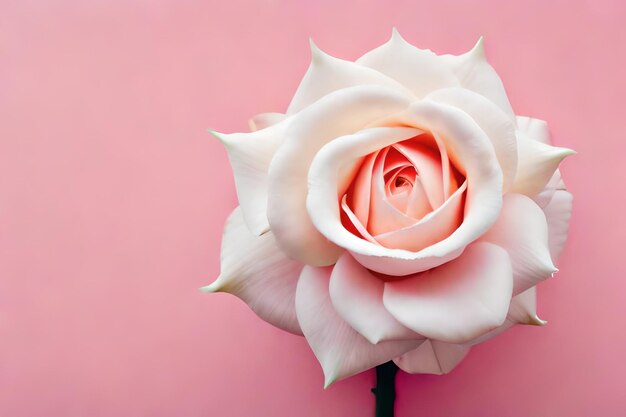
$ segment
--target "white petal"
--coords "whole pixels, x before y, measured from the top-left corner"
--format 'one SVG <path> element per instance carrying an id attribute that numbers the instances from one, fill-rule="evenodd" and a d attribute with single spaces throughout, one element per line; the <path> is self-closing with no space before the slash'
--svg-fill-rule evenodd
<path id="1" fill-rule="evenodd" d="M 325 387 L 338 380 L 348 377 L 386 362 L 418 346 L 423 340 L 384 341 L 377 344 L 372 344 L 341 319 L 332 305 L 329 293 L 329 283 L 332 267 L 317 267 L 305 266 L 299 279 L 296 296 L 296 304 L 297 316 L 304 335 L 323 369 L 325 377 Z"/>
<path id="2" fill-rule="evenodd" d="M 249 121 L 249 126 L 251 131 L 255 131 L 263 129 L 276 124 L 284 120 L 287 116 L 283 113 L 269 112 L 259 114 L 253 117 Z"/>
<path id="3" fill-rule="evenodd" d="M 364 128 L 367 124 L 405 109 L 410 102 L 407 96 L 390 89 L 377 86 L 358 86 L 340 90 L 326 96 L 296 115 L 287 134 L 287 138 L 276 154 L 270 166 L 269 179 L 268 215 L 270 224 L 280 247 L 291 257 L 311 265 L 321 266 L 335 263 L 342 251 L 316 230 L 308 216 L 306 208 L 307 188 L 307 176 L 311 162 L 322 146 L 340 136 L 353 133 Z M 337 194 L 335 189 L 335 215 L 339 215 Z"/>
<path id="4" fill-rule="evenodd" d="M 473 346 L 491 339 L 507 330 L 516 324 L 520 324 L 542 326 L 548 323 L 538 317 L 536 311 L 536 287 L 533 287 L 512 298 L 506 320 L 501 326 L 477 338 L 470 341 L 465 345 Z"/>
<path id="5" fill-rule="evenodd" d="M 512 298 L 507 317 L 507 319 L 516 324 L 524 324 L 542 326 L 546 324 L 547 322 L 539 318 L 536 311 L 536 305 L 537 291 L 536 287 L 532 287 L 527 290 L 519 294 Z"/>
<path id="6" fill-rule="evenodd" d="M 518 294 L 534 286 L 539 282 L 551 276 L 551 274 L 557 271 L 551 259 L 548 244 L 548 229 L 545 217 L 540 207 L 531 199 L 521 194 L 507 194 L 504 198 L 504 203 L 499 217 L 496 223 L 480 240 L 497 244 L 507 250 L 511 258 L 514 275 L 514 294 Z"/>
<path id="7" fill-rule="evenodd" d="M 201 289 L 206 292 L 228 292 L 243 300 L 259 317 L 275 326 L 296 334 L 302 334 L 296 317 L 295 302 L 295 293 L 299 275 L 303 265 L 286 257 L 278 248 L 271 232 L 258 236 L 251 234 L 244 222 L 241 208 L 236 208 L 226 222 L 221 251 L 221 273 L 217 280 Z"/>
<path id="8" fill-rule="evenodd" d="M 487 62 L 484 49 L 482 36 L 473 48 L 466 53 L 458 56 L 452 55 L 442 55 L 441 57 L 450 67 L 458 79 L 462 87 L 473 91 L 484 96 L 497 105 L 515 122 L 515 117 L 502 82 L 494 68 Z"/>
<path id="9" fill-rule="evenodd" d="M 406 94 L 411 93 L 399 83 L 379 72 L 352 62 L 336 58 L 321 51 L 311 40 L 311 63 L 296 92 L 287 111 L 287 115 L 295 114 L 331 92 L 350 87 L 361 85 L 379 85 L 397 89 Z"/>
<path id="10" fill-rule="evenodd" d="M 517 126 L 518 130 L 525 134 L 528 137 L 532 139 L 549 145 L 551 143 L 550 138 L 547 122 L 543 120 L 524 116 L 516 116 Z"/>
<path id="11" fill-rule="evenodd" d="M 471 347 L 460 344 L 451 344 L 428 339 L 417 348 L 395 359 L 394 361 L 400 369 L 408 373 L 415 374 L 435 374 L 440 375 L 449 373 L 453 369 L 463 360 L 469 351 Z"/>
<path id="12" fill-rule="evenodd" d="M 566 187 L 562 179 L 559 168 L 557 169 L 542 191 L 532 197 L 535 202 L 543 209 L 552 199 L 554 195 L 557 190 L 566 190 Z"/>
<path id="13" fill-rule="evenodd" d="M 249 133 L 237 133 L 227 134 L 209 131 L 225 145 L 234 175 L 238 199 L 247 225 L 254 234 L 259 235 L 269 230 L 267 215 L 268 175 L 269 164 L 277 150 L 284 140 L 284 135 L 290 119 L 286 119 L 281 122 L 264 129 Z"/>
<path id="14" fill-rule="evenodd" d="M 385 307 L 399 322 L 425 337 L 449 343 L 463 343 L 473 339 L 501 325 L 505 320 L 509 306 L 513 283 L 511 266 L 508 254 L 501 248 L 492 244 L 480 242 L 470 245 L 460 257 L 436 268 L 401 280 L 386 282 L 383 299 Z"/>
<path id="15" fill-rule="evenodd" d="M 430 92 L 440 88 L 455 86 L 459 85 L 458 80 L 448 66 L 432 51 L 419 49 L 405 41 L 394 28 L 391 39 L 383 45 L 367 53 L 356 61 L 356 63 L 380 72 L 396 80 L 414 93 L 417 97 L 422 98 Z"/>
<path id="16" fill-rule="evenodd" d="M 385 340 L 401 340 L 422 338 L 412 331 L 401 325 L 385 308 L 382 301 L 384 286 L 384 282 L 358 263 L 349 253 L 344 253 L 332 270 L 330 285 L 330 296 L 334 307 L 337 312 L 349 325 L 372 343 L 375 344 Z"/>
<path id="17" fill-rule="evenodd" d="M 567 239 L 572 209 L 573 197 L 569 192 L 562 190 L 557 190 L 554 194 L 551 200 L 543 210 L 547 221 L 548 229 L 548 242 L 552 259 L 555 263 L 560 255 Z"/>
<path id="18" fill-rule="evenodd" d="M 503 190 L 507 190 L 513 182 L 517 168 L 517 141 L 514 123 L 506 113 L 484 96 L 463 88 L 447 88 L 430 93 L 427 98 L 439 102 L 445 103 L 459 108 L 468 114 L 480 127 L 487 135 L 491 141 L 503 173 Z"/>
<path id="19" fill-rule="evenodd" d="M 543 190 L 558 168 L 562 160 L 566 157 L 575 154 L 575 152 L 566 148 L 555 147 L 529 138 L 523 133 L 518 130 L 518 167 L 514 183 L 510 191 L 516 193 L 523 194 L 532 197 L 539 193 Z"/>
<path id="20" fill-rule="evenodd" d="M 357 237 L 342 226 L 339 215 L 337 182 L 341 167 L 375 150 L 389 145 L 402 138 L 401 129 L 410 130 L 410 128 L 390 128 L 399 131 L 397 137 L 390 133 L 382 134 L 374 128 L 334 140 L 319 151 L 309 170 L 309 192 L 306 204 L 310 217 L 318 230 L 331 241 L 349 250 L 359 262 L 369 269 L 388 275 L 407 275 L 433 268 L 459 256 L 467 245 L 488 230 L 497 218 L 502 202 L 502 174 L 489 139 L 470 117 L 459 109 L 443 104 L 423 100 L 412 105 L 409 111 L 381 123 L 408 125 L 435 132 L 445 138 L 452 151 L 465 169 L 468 182 L 465 217 L 460 227 L 446 239 L 417 252 L 382 247 Z"/>

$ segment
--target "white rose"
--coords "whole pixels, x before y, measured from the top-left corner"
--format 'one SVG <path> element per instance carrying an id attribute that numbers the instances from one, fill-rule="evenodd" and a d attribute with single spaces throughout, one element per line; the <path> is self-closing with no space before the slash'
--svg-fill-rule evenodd
<path id="1" fill-rule="evenodd" d="M 559 176 L 558 165 L 572 150 L 550 146 L 546 122 L 514 115 L 499 77 L 485 59 L 481 39 L 471 51 L 459 56 L 437 54 L 411 46 L 395 31 L 389 41 L 353 62 L 333 58 L 312 45 L 312 63 L 285 114 L 263 114 L 251 120 L 252 133 L 214 134 L 225 144 L 233 168 L 240 205 L 226 223 L 222 252 L 222 273 L 206 291 L 226 291 L 243 299 L 262 319 L 291 332 L 304 335 L 322 366 L 327 384 L 393 359 L 406 372 L 446 373 L 459 363 L 471 346 L 517 323 L 542 325 L 535 311 L 537 284 L 557 271 L 554 263 L 566 239 L 572 199 Z"/>

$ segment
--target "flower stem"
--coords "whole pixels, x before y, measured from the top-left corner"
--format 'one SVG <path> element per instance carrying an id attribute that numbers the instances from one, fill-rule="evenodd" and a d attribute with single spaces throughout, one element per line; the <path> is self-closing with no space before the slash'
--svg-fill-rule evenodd
<path id="1" fill-rule="evenodd" d="M 376 366 L 376 387 L 371 390 L 374 394 L 376 398 L 376 404 L 375 417 L 394 417 L 395 384 L 395 378 L 398 368 L 393 361 L 392 361 Z"/>

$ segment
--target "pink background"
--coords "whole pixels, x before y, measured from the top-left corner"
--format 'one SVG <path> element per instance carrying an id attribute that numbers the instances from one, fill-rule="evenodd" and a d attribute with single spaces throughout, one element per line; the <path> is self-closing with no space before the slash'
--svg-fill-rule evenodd
<path id="1" fill-rule="evenodd" d="M 479 347 L 450 376 L 399 376 L 397 417 L 416 416 L 625 416 L 626 279 L 623 175 L 626 78 L 626 9 L 621 1 L 452 2 L 448 1 L 239 1 L 14 1 L 0 3 L 0 415 L 9 417 L 140 416 L 373 416 L 372 371 L 322 390 L 322 371 L 303 339 L 278 331 L 255 317 L 242 302 L 229 295 L 203 295 L 196 290 L 217 276 L 222 225 L 237 202 L 225 150 L 205 132 L 208 126 L 223 131 L 245 130 L 248 117 L 258 112 L 284 110 L 309 62 L 308 36 L 332 55 L 352 59 L 386 41 L 394 24 L 408 40 L 439 52 L 459 53 L 471 47 L 480 34 L 485 35 L 488 57 L 502 76 L 516 112 L 549 120 L 555 142 L 580 152 L 564 164 L 563 173 L 576 198 L 570 241 L 561 262 L 558 277 L 540 286 L 540 315 L 551 323 L 545 328 L 517 328 Z"/>

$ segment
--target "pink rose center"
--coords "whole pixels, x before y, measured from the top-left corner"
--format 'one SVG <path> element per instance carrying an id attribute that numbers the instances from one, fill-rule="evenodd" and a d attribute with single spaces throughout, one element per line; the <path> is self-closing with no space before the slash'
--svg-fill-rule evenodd
<path id="1" fill-rule="evenodd" d="M 415 137 L 392 145 L 367 155 L 357 170 L 353 180 L 341 202 L 343 225 L 354 234 L 362 238 L 386 247 L 416 251 L 447 237 L 461 224 L 463 217 L 465 192 L 467 187 L 465 178 L 449 157 L 446 148 L 428 132 Z"/>

